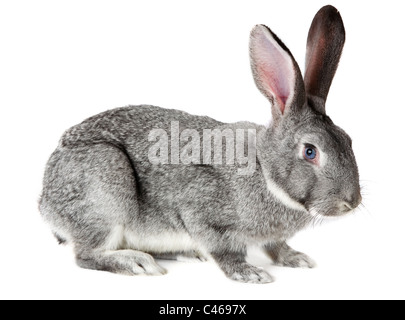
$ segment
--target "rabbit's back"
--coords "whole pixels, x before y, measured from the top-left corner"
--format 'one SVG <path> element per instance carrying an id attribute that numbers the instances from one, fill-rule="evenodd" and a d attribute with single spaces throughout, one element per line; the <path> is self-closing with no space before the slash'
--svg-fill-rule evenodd
<path id="1" fill-rule="evenodd" d="M 137 154 L 145 154 L 145 148 L 149 148 L 151 144 L 148 140 L 150 133 L 154 130 L 163 130 L 167 133 L 169 137 L 172 130 L 172 125 L 179 125 L 179 131 L 186 129 L 196 130 L 200 133 L 204 129 L 213 129 L 222 125 L 222 123 L 206 116 L 197 116 L 178 110 L 168 109 L 147 105 L 138 105 L 112 109 L 89 118 L 79 124 L 72 127 L 65 132 L 60 141 L 60 147 L 65 148 L 72 148 L 101 143 L 109 143 L 121 147 L 129 146 L 134 147 Z"/>

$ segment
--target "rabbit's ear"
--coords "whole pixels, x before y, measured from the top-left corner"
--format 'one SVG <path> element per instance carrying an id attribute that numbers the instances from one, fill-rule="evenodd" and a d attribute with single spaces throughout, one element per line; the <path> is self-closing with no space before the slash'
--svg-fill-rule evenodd
<path id="1" fill-rule="evenodd" d="M 288 49 L 274 33 L 267 27 L 263 25 L 257 25 L 252 31 L 250 37 L 250 57 L 253 76 L 257 86 L 262 93 L 269 99 L 273 106 L 272 111 L 274 121 L 295 109 L 300 108 L 304 105 L 306 97 L 304 85 L 301 73 L 296 62 Z"/>
<path id="2" fill-rule="evenodd" d="M 342 19 L 337 9 L 330 5 L 321 8 L 314 18 L 308 34 L 306 60 L 306 69 L 304 81 L 308 96 L 315 96 L 321 98 L 323 102 L 323 106 L 317 105 L 318 111 L 324 113 L 324 103 L 326 99 L 341 56 L 345 40 L 345 31 Z"/>

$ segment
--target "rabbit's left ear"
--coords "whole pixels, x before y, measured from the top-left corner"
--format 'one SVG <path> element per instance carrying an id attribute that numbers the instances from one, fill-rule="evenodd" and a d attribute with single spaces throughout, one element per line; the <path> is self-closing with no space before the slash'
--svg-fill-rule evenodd
<path id="1" fill-rule="evenodd" d="M 304 80 L 306 90 L 308 97 L 313 96 L 321 98 L 322 103 L 315 106 L 320 113 L 325 113 L 324 105 L 341 56 L 345 40 L 345 31 L 343 21 L 337 9 L 329 5 L 320 9 L 314 18 L 308 34 L 306 60 L 306 68 Z"/>
<path id="2" fill-rule="evenodd" d="M 306 100 L 304 84 L 301 73 L 297 64 L 289 50 L 273 32 L 267 27 L 263 25 L 257 25 L 252 31 L 250 37 L 250 57 L 253 76 L 257 86 L 262 93 L 269 99 L 272 104 L 273 121 L 277 122 L 294 111 L 300 110 Z"/>

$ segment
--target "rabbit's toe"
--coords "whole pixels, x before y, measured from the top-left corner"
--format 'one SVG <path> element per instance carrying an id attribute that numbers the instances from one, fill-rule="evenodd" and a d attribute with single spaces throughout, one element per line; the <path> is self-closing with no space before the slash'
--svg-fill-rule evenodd
<path id="1" fill-rule="evenodd" d="M 269 273 L 264 270 L 254 266 L 247 264 L 243 264 L 239 266 L 238 266 L 235 271 L 230 277 L 233 280 L 239 281 L 240 282 L 249 283 L 262 284 L 275 282 L 273 278 Z"/>
<path id="2" fill-rule="evenodd" d="M 155 262 L 155 260 L 150 256 L 145 256 L 145 259 L 139 259 L 135 261 L 134 260 L 133 267 L 132 267 L 134 275 L 138 274 L 155 275 L 163 275 L 167 273 L 166 269 L 165 269 Z"/>
<path id="3" fill-rule="evenodd" d="M 282 257 L 278 262 L 277 260 L 276 265 L 288 267 L 293 268 L 313 268 L 317 267 L 315 261 L 310 258 L 310 257 L 303 253 L 298 252 L 294 252 L 294 254 L 289 255 Z"/>

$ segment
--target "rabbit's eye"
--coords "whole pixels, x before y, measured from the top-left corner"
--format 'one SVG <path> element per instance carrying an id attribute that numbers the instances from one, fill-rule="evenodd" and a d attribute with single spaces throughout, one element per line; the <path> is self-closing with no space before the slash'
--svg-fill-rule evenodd
<path id="1" fill-rule="evenodd" d="M 316 157 L 316 149 L 310 148 L 307 147 L 305 150 L 305 155 L 307 159 L 312 160 Z"/>
<path id="2" fill-rule="evenodd" d="M 307 144 L 309 145 L 305 145 L 305 147 L 303 151 L 303 155 L 305 159 L 310 161 L 312 162 L 316 160 L 317 158 L 317 150 L 315 146 L 311 145 Z"/>

